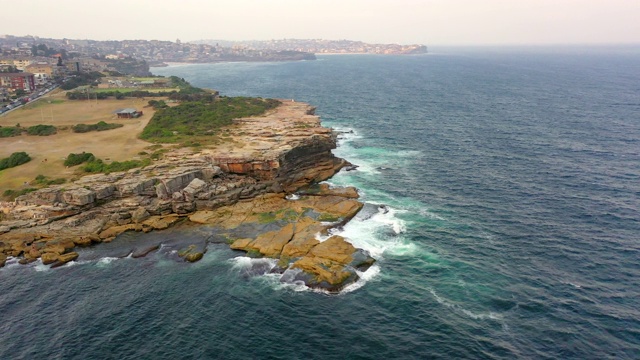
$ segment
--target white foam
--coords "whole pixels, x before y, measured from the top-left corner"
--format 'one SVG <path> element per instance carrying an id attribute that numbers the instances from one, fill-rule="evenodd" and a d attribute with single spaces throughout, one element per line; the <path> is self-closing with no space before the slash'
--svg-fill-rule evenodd
<path id="1" fill-rule="evenodd" d="M 330 238 L 330 237 L 334 235 L 331 230 L 330 230 L 327 235 L 325 235 L 320 232 L 316 233 L 314 238 L 320 242 L 323 242 Z M 326 223 L 321 223 L 324 224 Z"/>
<path id="2" fill-rule="evenodd" d="M 285 197 L 288 200 L 296 200 L 300 199 L 300 196 L 296 194 L 290 194 Z"/>
<path id="3" fill-rule="evenodd" d="M 108 265 L 112 262 L 118 259 L 119 258 L 113 257 L 103 257 L 105 258 L 101 258 L 97 261 L 96 265 L 100 267 L 104 267 Z"/>
<path id="4" fill-rule="evenodd" d="M 443 221 L 446 221 L 447 219 L 430 211 L 426 208 L 420 208 L 419 210 L 418 208 L 418 213 L 422 216 L 427 217 L 431 219 Z"/>
<path id="5" fill-rule="evenodd" d="M 6 260 L 4 268 L 1 269 L 9 269 L 21 266 L 18 261 L 19 261 L 19 258 L 13 257 L 8 257 Z"/>
<path id="6" fill-rule="evenodd" d="M 386 251 L 394 254 L 394 249 L 398 248 L 400 254 L 407 254 L 409 250 L 413 251 L 417 249 L 414 245 L 407 244 L 405 240 L 401 235 L 406 231 L 406 225 L 404 221 L 395 216 L 399 211 L 389 207 L 385 209 L 379 208 L 378 212 L 368 219 L 359 221 L 354 219 L 348 223 L 341 229 L 333 230 L 331 233 L 342 236 L 349 242 L 356 247 L 368 251 L 373 258 L 380 259 Z M 411 249 L 407 249 L 408 245 Z"/>
<path id="7" fill-rule="evenodd" d="M 375 278 L 379 275 L 381 270 L 378 265 L 373 265 L 368 269 L 364 272 L 356 271 L 360 279 L 354 283 L 347 286 L 342 290 L 342 293 L 347 293 L 355 291 L 362 287 L 368 282 Z"/>
<path id="8" fill-rule="evenodd" d="M 476 313 L 464 308 L 457 304 L 452 303 L 446 300 L 437 294 L 434 289 L 429 289 L 429 291 L 434 297 L 438 303 L 459 313 L 461 313 L 473 319 L 478 320 L 483 320 L 487 319 L 494 320 L 501 320 L 504 318 L 499 314 L 493 312 L 481 313 Z"/>
<path id="9" fill-rule="evenodd" d="M 36 259 L 38 260 L 34 262 L 33 265 L 34 270 L 38 272 L 43 272 L 51 270 L 50 266 L 48 265 L 44 265 L 41 260 L 42 259 Z"/>
<path id="10" fill-rule="evenodd" d="M 229 260 L 233 263 L 233 268 L 246 271 L 252 269 L 256 265 L 262 265 L 266 266 L 269 270 L 273 269 L 277 264 L 278 260 L 269 258 L 253 258 L 244 256 L 240 256 Z"/>

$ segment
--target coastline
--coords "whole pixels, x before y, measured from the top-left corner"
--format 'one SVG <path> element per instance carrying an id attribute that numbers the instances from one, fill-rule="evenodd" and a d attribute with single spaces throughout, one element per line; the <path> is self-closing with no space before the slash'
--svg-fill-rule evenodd
<path id="1" fill-rule="evenodd" d="M 313 107 L 304 103 L 284 100 L 278 108 L 260 117 L 236 119 L 226 134 L 228 140 L 213 148 L 200 150 L 178 149 L 166 154 L 166 158 L 147 167 L 126 172 L 85 176 L 72 184 L 48 187 L 19 197 L 12 203 L 0 203 L 4 215 L 0 224 L 0 265 L 13 258 L 24 264 L 39 260 L 53 268 L 78 259 L 75 247 L 96 246 L 102 242 L 111 242 L 124 232 L 161 230 L 185 221 L 211 225 L 217 228 L 234 250 L 241 250 L 252 256 L 275 258 L 279 260 L 278 271 L 291 281 L 304 281 L 308 286 L 336 292 L 358 280 L 357 271 L 365 271 L 374 261 L 366 251 L 355 248 L 338 235 L 323 241 L 318 240 L 316 234 L 328 234 L 329 229 L 346 224 L 362 207 L 355 189 L 312 185 L 328 179 L 349 163 L 333 155 L 331 150 L 336 148 L 336 134 L 330 129 L 322 127 Z M 206 244 L 187 244 L 179 253 L 182 260 L 191 262 L 200 260 L 206 251 Z M 134 254 L 143 256 L 157 249 L 160 243 L 151 248 L 135 249 Z"/>

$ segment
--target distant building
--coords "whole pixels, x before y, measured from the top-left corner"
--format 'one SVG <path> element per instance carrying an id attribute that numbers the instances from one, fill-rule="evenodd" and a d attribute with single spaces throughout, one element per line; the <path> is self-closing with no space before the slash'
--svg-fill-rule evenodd
<path id="1" fill-rule="evenodd" d="M 20 73 L 0 73 L 0 87 L 5 87 L 14 90 L 23 90 L 27 92 L 31 92 L 35 90 L 35 81 L 34 74 L 26 72 Z"/>
<path id="2" fill-rule="evenodd" d="M 29 59 L 0 59 L 0 65 L 7 65 L 14 66 L 17 70 L 24 71 L 27 66 L 31 64 L 31 60 Z"/>
<path id="3" fill-rule="evenodd" d="M 34 74 L 35 82 L 36 86 L 40 86 L 45 84 L 52 79 L 53 75 L 53 67 L 47 62 L 40 62 L 32 63 L 26 67 L 26 71 L 30 72 L 30 73 Z"/>
<path id="4" fill-rule="evenodd" d="M 144 114 L 142 113 L 144 112 L 131 108 L 126 108 L 124 109 L 120 109 L 115 111 L 114 113 L 116 113 L 118 118 L 136 118 Z"/>

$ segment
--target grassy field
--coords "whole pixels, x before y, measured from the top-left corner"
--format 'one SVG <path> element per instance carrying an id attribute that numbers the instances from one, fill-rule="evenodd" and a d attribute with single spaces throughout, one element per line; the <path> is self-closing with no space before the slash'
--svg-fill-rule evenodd
<path id="1" fill-rule="evenodd" d="M 32 158 L 31 162 L 12 168 L 0 171 L 0 194 L 6 189 L 18 189 L 26 187 L 25 182 L 32 182 L 38 174 L 51 178 L 74 177 L 75 168 L 66 168 L 63 164 L 64 158 L 70 153 L 92 152 L 95 156 L 108 161 L 122 161 L 140 158 L 137 154 L 152 144 L 137 138 L 155 112 L 152 108 L 143 108 L 148 101 L 140 99 L 76 101 L 66 100 L 63 92 L 51 96 L 45 97 L 27 106 L 0 116 L 0 126 L 14 126 L 18 124 L 24 128 L 40 124 L 55 125 L 58 129 L 58 133 L 50 136 L 31 136 L 24 134 L 20 136 L 0 139 L 0 158 L 5 158 L 14 152 L 26 151 Z M 100 121 L 123 124 L 123 127 L 107 131 L 83 133 L 72 133 L 71 126 L 81 123 L 86 124 L 94 124 Z M 142 117 L 134 119 L 118 119 L 113 112 L 119 109 L 129 107 L 145 111 Z"/>
<path id="2" fill-rule="evenodd" d="M 125 93 L 135 91 L 139 91 L 160 92 L 164 91 L 169 92 L 174 91 L 178 91 L 181 89 L 177 88 L 95 88 L 90 90 L 91 93 L 96 93 L 116 91 L 121 91 L 119 92 Z"/>

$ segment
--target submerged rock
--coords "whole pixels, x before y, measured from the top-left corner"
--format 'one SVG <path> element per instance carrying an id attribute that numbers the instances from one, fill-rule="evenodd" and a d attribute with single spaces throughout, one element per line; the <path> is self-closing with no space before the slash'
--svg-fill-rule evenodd
<path id="1" fill-rule="evenodd" d="M 197 245 L 195 244 L 189 245 L 189 246 L 178 251 L 178 256 L 184 259 L 184 261 L 191 262 L 195 262 L 201 260 L 207 248 L 206 242 Z"/>

